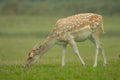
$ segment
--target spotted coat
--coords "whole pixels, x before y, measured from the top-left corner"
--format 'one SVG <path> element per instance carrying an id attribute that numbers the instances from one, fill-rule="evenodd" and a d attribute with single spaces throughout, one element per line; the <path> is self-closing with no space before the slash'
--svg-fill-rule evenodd
<path id="1" fill-rule="evenodd" d="M 102 23 L 102 16 L 97 14 L 90 13 L 87 13 L 83 14 L 79 14 L 68 17 L 67 18 L 59 19 L 56 23 L 50 34 L 50 37 L 58 37 L 58 39 L 65 39 L 63 38 L 65 34 L 66 36 L 66 33 L 71 32 L 77 31 L 82 28 L 86 26 L 90 26 L 90 30 L 91 28 L 92 32 L 99 31 L 97 30 L 104 32 L 103 26 Z"/>

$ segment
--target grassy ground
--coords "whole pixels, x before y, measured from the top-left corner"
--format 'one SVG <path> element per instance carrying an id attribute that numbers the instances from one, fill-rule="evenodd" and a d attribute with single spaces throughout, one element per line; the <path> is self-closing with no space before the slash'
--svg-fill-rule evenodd
<path id="1" fill-rule="evenodd" d="M 105 68 L 102 65 L 102 59 L 100 54 L 98 61 L 98 66 L 97 68 L 93 68 L 94 59 L 95 51 L 93 44 L 89 41 L 81 42 L 83 43 L 78 43 L 79 50 L 81 53 L 81 55 L 85 61 L 87 66 L 83 67 L 81 65 L 70 46 L 69 45 L 67 49 L 66 60 L 66 65 L 63 67 L 61 67 L 61 58 L 62 48 L 59 46 L 55 46 L 46 53 L 34 66 L 29 69 L 25 69 L 24 70 L 23 65 L 27 57 L 27 54 L 33 46 L 37 43 L 41 43 L 47 36 L 47 35 L 50 31 L 54 25 L 57 19 L 61 18 L 60 17 L 38 16 L 40 17 L 32 16 L 0 16 L 0 80 L 120 80 L 120 58 L 117 56 L 120 55 L 120 42 L 119 44 L 120 38 L 120 31 L 119 24 L 120 18 L 119 16 L 109 17 L 104 17 L 104 23 L 105 31 L 108 32 L 104 35 L 101 35 L 101 40 L 104 44 L 105 52 L 108 64 Z"/>

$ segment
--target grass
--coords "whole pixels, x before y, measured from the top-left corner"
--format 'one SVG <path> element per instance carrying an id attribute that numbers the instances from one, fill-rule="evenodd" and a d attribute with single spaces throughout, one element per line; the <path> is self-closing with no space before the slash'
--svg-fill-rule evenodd
<path id="1" fill-rule="evenodd" d="M 119 44 L 120 38 L 120 30 L 119 25 L 120 17 L 118 16 L 108 17 L 104 17 L 104 23 L 105 31 L 108 32 L 104 35 L 101 35 L 101 40 L 104 44 L 105 52 L 107 60 L 108 63 L 106 67 L 103 67 L 102 63 L 102 59 L 100 55 L 98 61 L 98 66 L 97 68 L 93 68 L 94 59 L 95 53 L 93 44 L 89 41 L 81 42 L 83 43 L 78 43 L 79 51 L 81 52 L 81 56 L 82 56 L 86 63 L 85 67 L 82 66 L 78 60 L 71 47 L 69 45 L 67 49 L 66 60 L 66 65 L 63 67 L 61 67 L 61 63 L 62 49 L 60 46 L 55 46 L 46 53 L 35 65 L 28 69 L 23 69 L 23 65 L 27 57 L 27 54 L 33 46 L 37 43 L 41 43 L 47 36 L 50 31 L 54 25 L 57 19 L 61 18 L 59 17 L 51 16 L 0 16 L 0 80 L 120 80 L 120 58 L 118 58 L 118 55 L 120 55 L 120 42 Z"/>
<path id="2" fill-rule="evenodd" d="M 0 66 L 2 69 L 0 70 L 2 74 L 1 74 L 0 78 L 3 80 L 9 79 L 16 80 L 16 79 L 21 80 L 75 80 L 73 79 L 77 80 L 81 80 L 79 79 L 85 80 L 83 79 L 88 80 L 119 80 L 120 78 L 119 79 L 119 74 L 116 73 L 117 70 L 118 72 L 118 67 L 113 67 L 115 66 L 119 66 L 115 63 L 119 63 L 119 61 L 115 62 L 113 61 L 110 63 L 114 63 L 115 64 L 110 64 L 106 67 L 102 67 L 100 66 L 96 68 L 94 68 L 90 66 L 83 67 L 79 65 L 79 66 L 76 64 L 72 64 L 74 63 L 69 64 L 64 67 L 62 67 L 58 64 L 57 63 L 55 64 L 42 64 L 36 65 L 30 69 L 29 70 L 25 70 L 19 65 L 4 65 Z M 7 77 L 4 76 L 6 75 Z"/>

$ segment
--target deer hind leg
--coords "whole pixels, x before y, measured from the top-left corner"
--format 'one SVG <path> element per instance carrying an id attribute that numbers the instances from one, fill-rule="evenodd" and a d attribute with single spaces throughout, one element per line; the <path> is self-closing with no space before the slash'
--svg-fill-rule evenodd
<path id="1" fill-rule="evenodd" d="M 85 63 L 81 57 L 79 51 L 75 42 L 74 39 L 71 39 L 69 42 L 69 43 L 75 52 L 81 62 L 84 67 L 85 65 Z"/>
<path id="2" fill-rule="evenodd" d="M 99 39 L 98 35 L 92 34 L 92 37 L 91 35 L 90 39 L 93 43 L 95 45 L 96 49 L 95 59 L 93 67 L 96 67 L 97 65 L 97 60 L 99 52 Z"/>
<path id="3" fill-rule="evenodd" d="M 66 65 L 65 64 L 65 60 L 66 48 L 67 45 L 63 45 L 63 49 L 62 53 L 63 51 L 62 60 L 62 66 Z"/>
<path id="4" fill-rule="evenodd" d="M 100 51 L 101 55 L 102 53 L 103 62 L 103 66 L 106 66 L 107 63 L 106 58 L 104 52 L 103 44 L 100 42 L 100 49 L 99 47 Z"/>
<path id="5" fill-rule="evenodd" d="M 99 52 L 100 50 L 104 61 L 104 66 L 106 63 L 106 59 L 104 54 L 104 50 L 101 43 L 100 43 L 98 35 L 93 34 L 90 39 L 94 44 L 96 48 L 96 52 L 95 59 L 93 67 L 96 67 L 97 65 L 97 60 Z"/>

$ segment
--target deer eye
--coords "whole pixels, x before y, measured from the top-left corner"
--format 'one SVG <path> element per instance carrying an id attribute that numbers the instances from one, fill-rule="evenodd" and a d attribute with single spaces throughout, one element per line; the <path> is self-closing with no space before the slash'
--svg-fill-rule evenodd
<path id="1" fill-rule="evenodd" d="M 32 59 L 32 57 L 30 57 L 26 60 L 28 60 Z"/>

